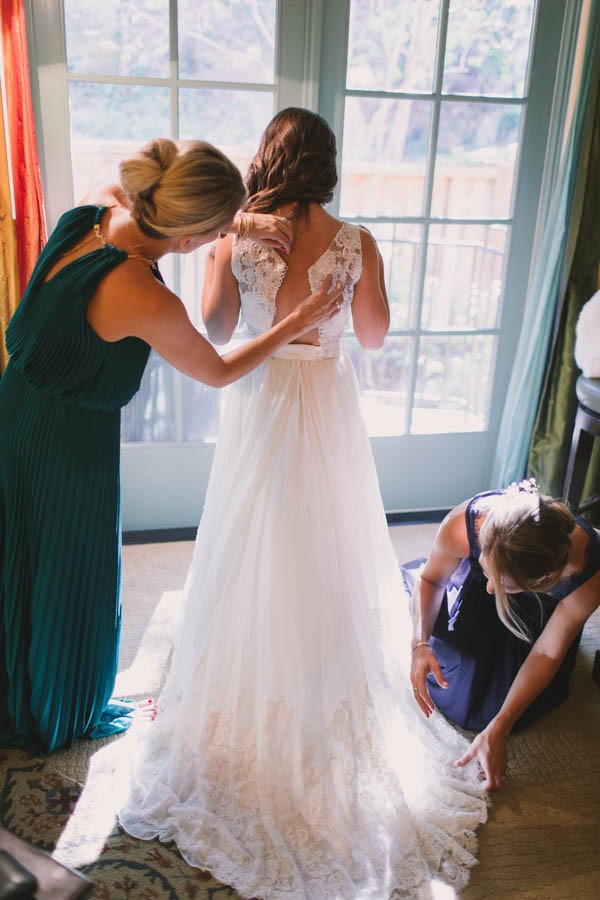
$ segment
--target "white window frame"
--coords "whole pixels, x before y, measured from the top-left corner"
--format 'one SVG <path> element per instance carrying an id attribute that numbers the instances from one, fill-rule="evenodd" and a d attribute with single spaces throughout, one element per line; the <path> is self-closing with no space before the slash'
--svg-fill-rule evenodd
<path id="1" fill-rule="evenodd" d="M 570 72 L 573 48 L 569 37 L 576 30 L 581 4 L 575 0 L 538 0 L 535 40 L 523 129 L 522 148 L 514 191 L 511 244 L 506 251 L 503 306 L 499 331 L 495 378 L 490 403 L 489 428 L 484 432 L 436 435 L 409 434 L 396 437 L 373 437 L 372 442 L 386 508 L 389 512 L 448 508 L 488 484 L 496 437 L 522 319 L 538 212 L 544 205 L 543 185 L 549 189 L 544 173 L 548 171 L 562 128 L 566 93 L 557 83 L 558 73 Z M 350 0 L 278 0 L 278 44 L 276 58 L 275 109 L 298 104 L 323 114 L 336 133 L 340 158 L 343 153 L 343 122 L 345 93 L 345 80 Z M 48 227 L 53 229 L 62 211 L 72 205 L 68 86 L 62 0 L 26 0 L 33 93 Z M 178 442 L 174 444 L 125 447 L 122 454 L 123 520 L 125 529 L 189 526 L 198 523 L 214 448 L 210 442 Z M 447 19 L 450 0 L 442 0 L 442 21 Z M 176 0 L 169 0 L 171 16 L 176 16 Z M 171 480 L 173 470 L 181 476 L 176 487 Z M 434 100 L 439 107 L 439 83 Z M 431 195 L 432 173 L 426 188 Z M 420 217 L 398 221 L 423 221 Z M 438 122 L 434 115 L 433 136 Z M 335 199 L 332 211 L 339 209 Z M 176 68 L 171 83 L 175 84 Z"/>

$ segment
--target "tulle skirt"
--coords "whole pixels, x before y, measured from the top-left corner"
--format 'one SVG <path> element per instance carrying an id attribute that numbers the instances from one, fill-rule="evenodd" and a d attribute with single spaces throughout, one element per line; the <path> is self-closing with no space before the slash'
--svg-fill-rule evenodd
<path id="1" fill-rule="evenodd" d="M 467 742 L 438 715 L 426 721 L 415 705 L 405 670 L 410 635 L 405 596 L 381 501 L 369 440 L 360 414 L 358 389 L 352 363 L 345 355 L 327 358 L 321 348 L 291 344 L 229 390 L 193 561 L 185 587 L 183 613 L 168 678 L 134 770 L 131 795 L 119 818 L 125 829 L 137 837 L 175 841 L 188 863 L 208 870 L 246 897 L 328 900 L 428 895 L 431 877 L 462 886 L 475 859 L 475 827 L 486 818 L 486 803 L 476 765 L 457 770 L 451 763 L 463 753 Z"/>

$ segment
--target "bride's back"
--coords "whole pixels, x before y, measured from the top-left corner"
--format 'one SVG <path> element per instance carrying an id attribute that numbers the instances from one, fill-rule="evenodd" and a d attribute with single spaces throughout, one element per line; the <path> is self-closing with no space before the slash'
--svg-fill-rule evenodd
<path id="1" fill-rule="evenodd" d="M 327 213 L 322 207 L 315 203 L 310 203 L 305 216 L 301 214 L 294 224 L 294 237 L 290 254 L 280 254 L 286 265 L 286 270 L 277 294 L 274 323 L 280 321 L 293 311 L 312 290 L 309 278 L 309 269 L 319 262 L 330 247 L 343 223 Z M 301 337 L 295 342 L 319 344 L 319 331 L 315 329 Z"/>

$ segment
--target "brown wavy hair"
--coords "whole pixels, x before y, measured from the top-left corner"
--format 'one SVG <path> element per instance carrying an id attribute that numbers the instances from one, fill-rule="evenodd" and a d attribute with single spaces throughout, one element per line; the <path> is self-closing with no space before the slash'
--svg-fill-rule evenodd
<path id="1" fill-rule="evenodd" d="M 246 208 L 254 212 L 272 213 L 280 206 L 292 202 L 296 204 L 296 215 L 306 210 L 310 202 L 322 205 L 331 202 L 338 179 L 336 163 L 336 138 L 326 120 L 319 115 L 303 108 L 289 107 L 276 114 L 265 130 L 258 150 L 250 165 L 246 178 L 246 185 L 249 197 Z"/>
<path id="2" fill-rule="evenodd" d="M 495 589 L 495 599 L 498 615 L 507 628 L 522 640 L 531 641 L 527 628 L 519 616 L 502 584 L 502 578 L 508 578 L 523 591 L 532 592 L 545 591 L 556 584 L 569 560 L 571 551 L 571 535 L 576 523 L 573 515 L 566 504 L 535 492 L 512 495 L 509 491 L 487 512 L 479 534 L 479 542 L 482 550 L 488 558 Z"/>

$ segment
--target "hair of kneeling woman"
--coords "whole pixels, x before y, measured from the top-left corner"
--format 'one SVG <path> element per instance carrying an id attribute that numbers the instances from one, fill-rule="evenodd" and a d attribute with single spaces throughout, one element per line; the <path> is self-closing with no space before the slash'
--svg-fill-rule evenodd
<path id="1" fill-rule="evenodd" d="M 502 496 L 487 513 L 479 534 L 480 545 L 489 560 L 490 573 L 494 581 L 496 606 L 499 617 L 507 628 L 519 638 L 528 642 L 532 641 L 529 628 L 517 611 L 510 595 L 503 586 L 503 581 L 508 580 L 519 587 L 521 591 L 535 594 L 542 616 L 542 606 L 537 593 L 547 590 L 557 583 L 570 558 L 572 533 L 576 523 L 573 515 L 565 504 L 536 492 Z"/>

